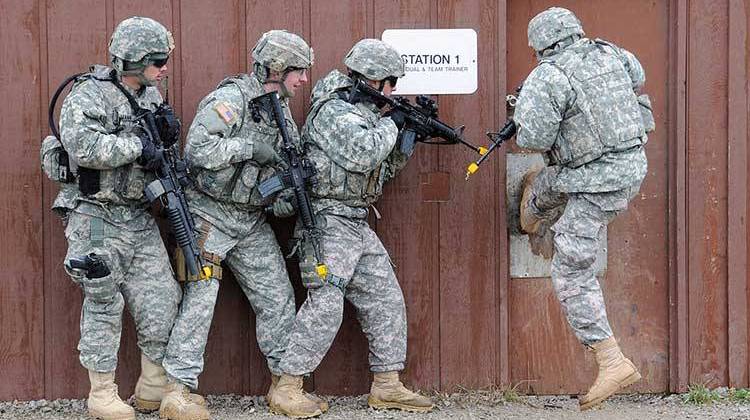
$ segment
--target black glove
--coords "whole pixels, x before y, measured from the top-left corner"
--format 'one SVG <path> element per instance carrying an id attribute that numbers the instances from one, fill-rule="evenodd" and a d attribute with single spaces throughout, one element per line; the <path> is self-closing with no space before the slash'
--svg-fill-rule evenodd
<path id="1" fill-rule="evenodd" d="M 406 123 L 407 115 L 403 112 L 397 109 L 393 108 L 384 113 L 384 117 L 390 117 L 399 129 L 400 131 Z"/>
<path id="2" fill-rule="evenodd" d="M 140 127 L 136 127 L 133 131 L 138 137 L 141 142 L 142 150 L 140 157 L 138 157 L 137 162 L 148 170 L 154 170 L 158 168 L 163 157 L 163 149 L 157 148 L 146 131 Z"/>
<path id="3" fill-rule="evenodd" d="M 181 128 L 181 122 L 174 112 L 173 108 L 167 104 L 161 104 L 154 114 L 155 116 L 155 122 L 161 141 L 165 148 L 169 148 L 178 142 L 180 138 Z"/>
<path id="4" fill-rule="evenodd" d="M 94 253 L 83 256 L 70 258 L 68 262 L 69 267 L 85 271 L 85 276 L 90 279 L 94 279 L 106 277 L 111 273 L 105 261 L 99 256 Z"/>

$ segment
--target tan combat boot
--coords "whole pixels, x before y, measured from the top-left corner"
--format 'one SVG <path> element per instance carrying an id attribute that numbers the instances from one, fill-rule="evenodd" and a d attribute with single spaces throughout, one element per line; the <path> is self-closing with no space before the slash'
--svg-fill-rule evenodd
<path id="1" fill-rule="evenodd" d="M 316 403 L 320 409 L 323 414 L 329 410 L 329 406 L 326 400 L 314 394 L 303 391 L 303 394 L 310 400 Z M 277 385 L 280 377 L 277 375 L 271 374 L 271 384 L 269 388 L 268 392 L 266 396 L 267 401 L 270 404 L 271 395 Z"/>
<path id="2" fill-rule="evenodd" d="M 132 407 L 121 400 L 118 394 L 118 387 L 114 382 L 115 372 L 102 373 L 90 370 L 88 370 L 91 387 L 87 402 L 88 411 L 92 417 L 103 420 L 135 420 L 135 413 Z"/>
<path id="3" fill-rule="evenodd" d="M 270 394 L 269 403 L 270 411 L 275 414 L 282 414 L 294 418 L 305 418 L 314 417 L 322 414 L 320 407 L 313 401 L 306 397 L 302 390 L 302 384 L 303 380 L 302 376 L 293 376 L 284 374 L 279 378 L 277 383 Z"/>
<path id="4" fill-rule="evenodd" d="M 152 412 L 159 409 L 167 383 L 167 377 L 164 368 L 160 365 L 153 362 L 141 353 L 141 373 L 136 385 L 134 395 L 136 409 L 141 412 Z M 191 393 L 189 397 L 194 403 L 204 406 L 206 405 L 205 399 L 200 395 Z"/>
<path id="5" fill-rule="evenodd" d="M 159 416 L 161 419 L 180 420 L 210 420 L 210 415 L 205 406 L 198 404 L 191 399 L 188 387 L 178 382 L 170 382 L 166 385 L 164 395 L 159 410 Z"/>
<path id="6" fill-rule="evenodd" d="M 544 220 L 536 216 L 530 208 L 531 200 L 533 199 L 532 190 L 532 185 L 535 179 L 541 171 L 540 168 L 529 172 L 524 176 L 521 187 L 522 189 L 522 197 L 520 202 L 519 219 L 522 232 L 529 234 L 535 234 L 539 229 L 540 223 Z"/>
<path id="7" fill-rule="evenodd" d="M 591 345 L 595 355 L 599 370 L 596 380 L 586 395 L 579 399 L 580 410 L 587 410 L 599 404 L 617 391 L 634 383 L 641 379 L 641 376 L 632 362 L 623 355 L 614 337 L 611 337 L 607 339 Z"/>
<path id="8" fill-rule="evenodd" d="M 368 405 L 375 409 L 382 409 L 393 408 L 413 412 L 428 412 L 432 410 L 433 406 L 432 401 L 428 398 L 406 389 L 399 379 L 399 375 L 397 371 L 389 372 L 375 372 L 368 401 Z"/>

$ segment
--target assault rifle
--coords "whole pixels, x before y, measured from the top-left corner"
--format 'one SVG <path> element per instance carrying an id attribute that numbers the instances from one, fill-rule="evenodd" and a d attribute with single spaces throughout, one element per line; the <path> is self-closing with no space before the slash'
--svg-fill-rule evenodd
<path id="1" fill-rule="evenodd" d="M 401 153 L 411 154 L 416 142 L 431 144 L 444 145 L 462 144 L 481 155 L 487 151 L 483 148 L 476 146 L 464 140 L 463 136 L 464 126 L 454 128 L 438 119 L 438 107 L 434 100 L 426 96 L 422 95 L 416 97 L 416 105 L 411 104 L 408 98 L 398 96 L 388 97 L 359 78 L 351 89 L 349 94 L 348 101 L 353 104 L 363 100 L 368 100 L 381 108 L 387 104 L 391 109 L 399 111 L 405 115 L 405 124 L 401 131 Z"/>
<path id="2" fill-rule="evenodd" d="M 507 112 L 509 116 L 504 125 L 499 132 L 487 132 L 486 134 L 490 140 L 491 144 L 477 161 L 471 163 L 467 168 L 466 177 L 467 181 L 471 175 L 478 171 L 479 167 L 489 156 L 493 151 L 515 135 L 517 130 L 516 124 L 513 120 L 512 115 L 518 100 L 518 96 L 519 95 L 523 85 L 519 85 L 516 89 L 515 94 L 508 94 L 506 97 L 506 102 Z"/>
<path id="3" fill-rule="evenodd" d="M 289 135 L 285 117 L 277 93 L 274 91 L 257 97 L 251 101 L 251 110 L 254 120 L 261 121 L 260 111 L 265 110 L 274 120 L 278 128 L 283 141 L 282 150 L 286 167 L 274 176 L 262 182 L 259 186 L 259 191 L 262 197 L 266 198 L 273 194 L 289 187 L 293 192 L 303 229 L 303 236 L 302 241 L 310 241 L 312 246 L 316 265 L 316 272 L 321 279 L 325 279 L 327 275 L 327 268 L 321 256 L 318 236 L 319 232 L 317 228 L 311 203 L 307 189 L 315 185 L 316 179 L 316 170 L 313 164 L 302 155 L 292 141 Z"/>
<path id="4" fill-rule="evenodd" d="M 195 223 L 189 209 L 183 188 L 190 184 L 186 163 L 177 156 L 177 147 L 179 131 L 170 133 L 174 137 L 172 146 L 166 148 L 160 136 L 165 124 L 173 123 L 169 118 L 175 118 L 169 106 L 163 104 L 154 112 L 140 107 L 136 100 L 122 85 L 114 76 L 112 81 L 126 97 L 137 119 L 154 144 L 163 151 L 158 165 L 154 172 L 157 179 L 148 184 L 143 191 L 150 203 L 159 200 L 165 211 L 170 227 L 183 254 L 189 272 L 201 279 L 208 279 L 212 274 L 211 267 L 205 263 L 195 237 Z"/>

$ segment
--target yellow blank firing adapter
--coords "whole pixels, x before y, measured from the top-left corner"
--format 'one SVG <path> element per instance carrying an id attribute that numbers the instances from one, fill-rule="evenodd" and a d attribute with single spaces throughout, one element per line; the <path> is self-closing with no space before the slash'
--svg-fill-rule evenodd
<path id="1" fill-rule="evenodd" d="M 203 280 L 207 280 L 211 278 L 213 273 L 212 267 L 208 266 L 203 266 L 201 269 L 201 279 Z"/>
<path id="2" fill-rule="evenodd" d="M 326 265 L 324 264 L 318 264 L 316 267 L 316 271 L 318 275 L 321 279 L 325 279 L 327 276 L 328 270 Z"/>
<path id="3" fill-rule="evenodd" d="M 480 146 L 479 145 L 478 151 L 480 156 L 483 156 L 487 154 L 488 150 L 487 148 Z"/>
<path id="4" fill-rule="evenodd" d="M 472 162 L 467 168 L 466 177 L 466 179 L 468 179 L 470 175 L 471 175 L 478 171 L 479 167 L 479 166 L 476 162 Z"/>

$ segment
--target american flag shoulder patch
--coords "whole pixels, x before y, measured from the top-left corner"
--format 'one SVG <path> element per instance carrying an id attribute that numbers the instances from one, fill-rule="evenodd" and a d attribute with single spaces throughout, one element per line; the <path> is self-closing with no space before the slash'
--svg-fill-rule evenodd
<path id="1" fill-rule="evenodd" d="M 232 125 L 236 121 L 237 117 L 234 111 L 231 110 L 226 104 L 222 102 L 218 102 L 218 103 L 214 105 L 213 109 L 219 116 L 227 125 Z"/>

